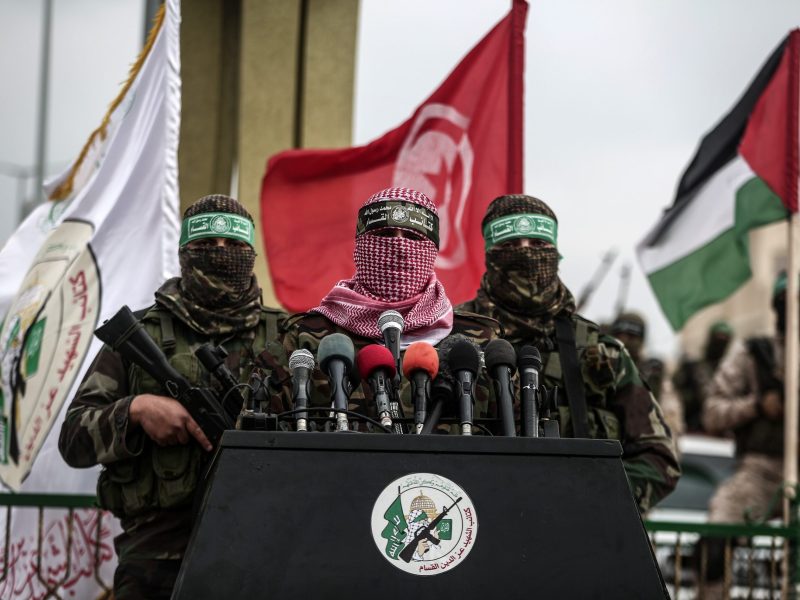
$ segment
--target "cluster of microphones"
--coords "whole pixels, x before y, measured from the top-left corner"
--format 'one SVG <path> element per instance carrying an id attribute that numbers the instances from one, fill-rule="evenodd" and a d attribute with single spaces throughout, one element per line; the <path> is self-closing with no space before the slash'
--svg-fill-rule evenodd
<path id="1" fill-rule="evenodd" d="M 321 420 L 337 431 L 351 431 L 351 418 L 391 433 L 435 433 L 439 425 L 456 424 L 463 435 L 471 435 L 476 427 L 493 434 L 487 423 L 506 436 L 540 437 L 558 437 L 558 420 L 550 418 L 550 410 L 558 405 L 558 388 L 546 389 L 538 383 L 542 363 L 538 350 L 532 346 L 522 346 L 518 356 L 510 342 L 501 339 L 491 340 L 483 351 L 464 335 L 454 334 L 443 339 L 436 348 L 426 341 L 410 342 L 401 360 L 401 340 L 405 321 L 398 312 L 390 310 L 381 314 L 377 322 L 385 343 L 365 346 L 356 354 L 352 339 L 341 333 L 330 334 L 320 341 L 316 359 L 308 349 L 294 350 L 289 359 L 292 382 L 292 410 L 277 414 L 268 411 L 270 387 L 275 391 L 282 387 L 254 370 L 248 383 L 239 382 L 225 365 L 226 349 L 205 343 L 194 352 L 198 360 L 217 382 L 221 391 L 193 385 L 174 369 L 162 351 L 128 307 L 124 306 L 94 334 L 130 362 L 138 365 L 161 385 L 165 393 L 182 403 L 214 445 L 228 429 L 259 430 L 291 429 L 292 416 L 296 431 L 308 431 Z M 474 417 L 476 383 L 482 368 L 482 359 L 495 391 L 498 413 L 496 418 Z M 317 364 L 330 381 L 330 406 L 311 406 L 312 373 Z M 369 386 L 377 419 L 349 410 L 349 398 L 358 385 Z M 402 376 L 409 380 L 414 414 L 406 418 L 400 399 Z M 516 425 L 514 374 L 519 373 L 520 402 L 519 430 Z"/>
<path id="2" fill-rule="evenodd" d="M 381 314 L 377 322 L 385 343 L 367 345 L 356 353 L 352 339 L 341 333 L 329 334 L 320 341 L 316 357 L 307 349 L 294 350 L 289 359 L 292 382 L 293 413 L 297 431 L 308 431 L 312 375 L 317 364 L 329 381 L 331 405 L 315 409 L 329 412 L 334 421 L 333 430 L 351 431 L 350 416 L 372 422 L 387 432 L 424 434 L 431 433 L 443 422 L 443 412 L 456 413 L 448 420 L 458 424 L 462 435 L 472 435 L 475 426 L 487 429 L 474 416 L 476 382 L 483 364 L 493 383 L 499 418 L 493 419 L 502 435 L 536 437 L 541 433 L 548 437 L 558 437 L 557 420 L 548 418 L 557 390 L 539 388 L 539 373 L 542 363 L 538 350 L 532 346 L 523 346 L 518 354 L 510 343 L 501 339 L 492 340 L 483 351 L 472 341 L 460 334 L 448 336 L 435 347 L 423 340 L 410 343 L 401 358 L 401 342 L 404 320 L 398 312 L 390 310 Z M 360 385 L 369 387 L 378 422 L 348 410 L 350 394 Z M 399 396 L 402 376 L 409 381 L 414 418 L 404 416 Z M 519 430 L 515 413 L 515 387 L 513 378 L 519 369 L 520 403 Z"/>

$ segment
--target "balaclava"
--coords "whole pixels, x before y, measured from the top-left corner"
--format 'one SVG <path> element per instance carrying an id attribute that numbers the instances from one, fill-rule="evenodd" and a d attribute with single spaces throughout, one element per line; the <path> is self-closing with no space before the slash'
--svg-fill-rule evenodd
<path id="1" fill-rule="evenodd" d="M 646 332 L 646 328 L 644 320 L 639 314 L 632 312 L 628 312 L 619 314 L 611 326 L 611 334 L 616 337 L 619 337 L 624 343 L 634 361 L 638 361 L 640 359 Z"/>
<path id="2" fill-rule="evenodd" d="M 224 195 L 208 195 L 196 201 L 184 213 L 181 232 L 179 256 L 182 277 L 167 282 L 157 294 L 157 299 L 188 324 L 202 332 L 210 334 L 221 334 L 249 329 L 257 325 L 260 308 L 260 291 L 253 272 L 256 254 L 254 250 L 254 223 L 248 211 L 234 199 Z M 221 237 L 243 241 L 245 245 L 220 247 L 211 244 L 190 248 L 189 243 L 198 240 Z"/>
<path id="3" fill-rule="evenodd" d="M 492 201 L 482 222 L 482 227 L 486 248 L 486 270 L 475 302 L 487 313 L 503 323 L 506 335 L 512 342 L 532 341 L 550 336 L 554 333 L 554 319 L 559 313 L 572 314 L 575 309 L 574 298 L 558 277 L 559 254 L 557 248 L 557 218 L 549 206 L 539 199 L 525 195 L 504 195 Z M 546 246 L 508 247 L 504 242 L 519 238 L 541 239 L 550 243 Z"/>
<path id="4" fill-rule="evenodd" d="M 722 359 L 733 336 L 733 330 L 727 322 L 723 321 L 716 321 L 710 328 L 704 354 L 706 359 L 715 365 Z"/>

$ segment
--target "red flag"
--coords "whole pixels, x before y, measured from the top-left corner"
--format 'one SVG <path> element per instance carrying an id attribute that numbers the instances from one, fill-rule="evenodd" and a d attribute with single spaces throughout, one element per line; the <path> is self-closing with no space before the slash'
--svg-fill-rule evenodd
<path id="1" fill-rule="evenodd" d="M 523 88 L 524 32 L 527 3 L 523 0 L 514 0 L 511 11 L 473 48 L 437 90 L 403 124 L 365 146 L 331 150 L 288 150 L 269 159 L 261 193 L 261 223 L 274 289 L 281 304 L 291 312 L 314 308 L 337 281 L 351 277 L 354 271 L 352 258 L 357 211 L 365 200 L 375 192 L 388 187 L 408 187 L 424 192 L 438 205 L 440 222 L 440 251 L 435 268 L 453 304 L 473 298 L 484 269 L 484 247 L 480 225 L 488 203 L 500 194 L 522 192 Z"/>

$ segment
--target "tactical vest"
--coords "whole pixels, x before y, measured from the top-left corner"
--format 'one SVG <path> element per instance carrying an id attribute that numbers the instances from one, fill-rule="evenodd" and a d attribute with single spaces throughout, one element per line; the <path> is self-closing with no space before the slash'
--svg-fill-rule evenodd
<path id="1" fill-rule="evenodd" d="M 749 453 L 755 453 L 778 457 L 783 457 L 784 451 L 784 424 L 782 419 L 772 420 L 759 416 L 754 420 L 747 423 L 738 428 L 734 431 L 737 457 Z M 765 337 L 749 338 L 746 342 L 747 348 L 755 364 L 758 389 L 757 394 L 770 390 L 783 391 L 783 382 L 777 379 L 774 373 L 776 365 L 771 340 Z"/>
<path id="2" fill-rule="evenodd" d="M 618 373 L 620 347 L 611 337 L 605 337 L 601 347 L 599 329 L 596 324 L 575 315 L 573 319 L 578 359 L 582 372 L 574 375 L 583 378 L 586 399 L 589 434 L 592 439 L 621 439 L 621 425 L 615 413 L 608 409 L 608 403 L 616 394 L 616 376 L 602 378 L 588 371 L 587 364 L 587 350 L 600 352 L 614 367 L 614 376 Z M 559 386 L 558 417 L 562 437 L 573 437 L 573 431 L 570 410 L 568 406 L 563 372 L 558 348 L 540 349 L 543 363 L 541 383 L 549 388 Z"/>
<path id="3" fill-rule="evenodd" d="M 120 518 L 133 517 L 156 510 L 175 508 L 190 505 L 201 476 L 201 470 L 208 455 L 194 440 L 185 445 L 159 446 L 146 436 L 141 455 L 106 465 L 98 478 L 97 493 L 100 506 Z M 167 356 L 169 363 L 193 385 L 220 389 L 195 356 L 194 351 L 198 346 L 211 340 L 173 319 L 168 311 L 156 305 L 147 309 L 140 318 L 145 329 Z M 252 345 L 247 341 L 243 344 L 235 337 L 223 344 L 229 354 L 226 364 L 241 382 L 247 382 L 253 367 L 253 358 L 264 349 L 281 354 L 283 349 L 277 341 L 281 312 L 262 308 L 261 318 Z M 160 385 L 137 365 L 129 365 L 128 370 L 128 389 L 131 396 L 148 393 L 166 395 Z"/>

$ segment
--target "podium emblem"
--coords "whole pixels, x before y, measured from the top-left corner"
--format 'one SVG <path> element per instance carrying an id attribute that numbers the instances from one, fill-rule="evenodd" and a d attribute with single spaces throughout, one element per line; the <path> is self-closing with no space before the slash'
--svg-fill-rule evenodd
<path id="1" fill-rule="evenodd" d="M 465 560 L 475 543 L 478 525 L 475 507 L 463 488 L 451 480 L 436 474 L 428 473 L 412 473 L 397 479 L 387 485 L 378 497 L 373 508 L 371 522 L 373 538 L 379 551 L 395 567 L 413 575 L 434 575 L 451 570 Z"/>

